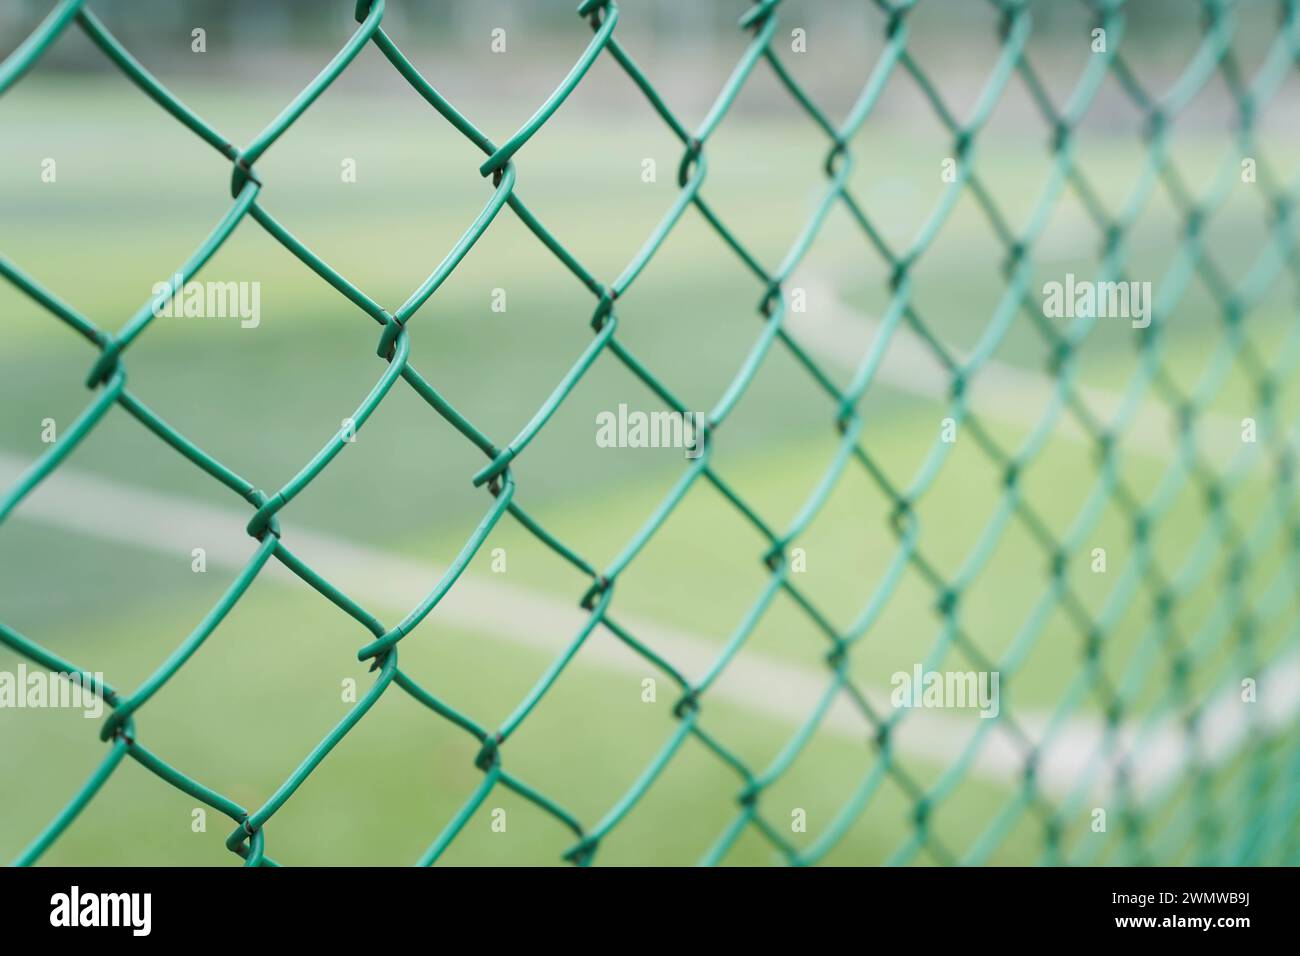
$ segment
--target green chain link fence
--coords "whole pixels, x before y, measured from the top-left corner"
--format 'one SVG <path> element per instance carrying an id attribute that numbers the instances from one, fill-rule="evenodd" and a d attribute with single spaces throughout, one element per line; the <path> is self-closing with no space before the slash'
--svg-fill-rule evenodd
<path id="1" fill-rule="evenodd" d="M 1139 82 L 1123 50 L 1125 3 L 1080 0 L 1109 38 L 1108 50 L 1091 58 L 1063 107 L 1055 105 L 1025 51 L 1032 27 L 1028 6 L 1016 0 L 988 0 L 1000 19 L 1001 49 L 968 120 L 959 122 L 908 47 L 911 3 L 875 0 L 888 19 L 884 47 L 860 95 L 841 123 L 826 115 L 784 67 L 775 48 L 780 0 L 757 1 L 739 20 L 748 44 L 701 125 L 688 130 L 616 37 L 620 8 L 611 0 L 584 0 L 577 12 L 595 32 L 584 53 L 529 121 L 498 145 L 441 95 L 381 28 L 386 0 L 358 0 L 356 32 L 320 73 L 245 149 L 238 148 L 176 98 L 118 42 L 82 0 L 63 0 L 0 67 L 0 93 L 10 88 L 74 24 L 149 98 L 232 163 L 231 208 L 176 274 L 189 282 L 246 219 L 252 219 L 378 325 L 382 376 L 351 417 L 359 430 L 400 379 L 483 454 L 487 462 L 471 479 L 489 495 L 483 518 L 443 578 L 399 623 L 387 626 L 299 558 L 282 539 L 279 514 L 346 446 L 339 433 L 284 486 L 269 495 L 188 440 L 128 390 L 125 356 L 176 287 L 147 302 L 116 332 L 104 331 L 2 256 L 0 274 L 98 350 L 85 382 L 96 395 L 70 429 L 0 499 L 1 522 L 116 406 L 250 506 L 254 553 L 216 605 L 141 686 L 129 692 L 94 683 L 112 712 L 100 732 L 108 753 L 83 786 L 15 861 L 27 865 L 41 859 L 127 757 L 236 823 L 225 845 L 249 865 L 275 865 L 267 850 L 267 825 L 327 755 L 393 685 L 478 741 L 481 783 L 419 861 L 436 862 L 494 787 L 505 787 L 553 816 L 574 833 L 565 860 L 585 865 L 692 735 L 735 773 L 740 782 L 734 819 L 703 858 L 719 863 L 746 830 L 761 833 L 790 864 L 816 863 L 855 824 L 887 777 L 912 803 L 911 828 L 889 861 L 981 862 L 1026 815 L 1040 828 L 1042 863 L 1087 862 L 1090 853 L 1063 853 L 1063 821 L 1084 806 L 1086 780 L 1056 803 L 1037 785 L 1038 762 L 1072 708 L 1088 693 L 1105 705 L 1104 758 L 1115 760 L 1125 861 L 1149 861 L 1149 820 L 1128 779 L 1141 750 L 1119 732 L 1134 708 L 1132 680 L 1112 684 L 1098 667 L 1098 651 L 1136 593 L 1146 588 L 1153 608 L 1140 640 L 1170 667 L 1163 702 L 1180 713 L 1183 744 L 1194 750 L 1206 729 L 1187 683 L 1200 649 L 1228 644 L 1250 669 L 1262 665 L 1254 638 L 1261 619 L 1290 619 L 1279 659 L 1300 639 L 1300 533 L 1292 428 L 1278 398 L 1300 355 L 1300 322 L 1275 356 L 1262 356 L 1242 332 L 1247 315 L 1284 275 L 1300 284 L 1294 225 L 1296 186 L 1282 183 L 1260 157 L 1257 188 L 1266 196 L 1269 240 L 1237 283 L 1206 255 L 1201 233 L 1236 181 L 1240 156 L 1255 155 L 1256 123 L 1300 57 L 1300 25 L 1294 0 L 1278 1 L 1279 26 L 1256 73 L 1244 77 L 1233 52 L 1234 4 L 1201 0 L 1201 43 L 1172 88 L 1158 96 Z M 618 339 L 618 304 L 691 206 L 753 275 L 762 329 L 730 385 L 707 415 L 703 451 L 611 564 L 600 569 L 551 534 L 521 506 L 511 467 L 598 358 L 607 352 L 674 410 L 689 409 Z M 848 674 L 849 655 L 867 636 L 905 568 L 915 569 L 932 588 L 943 627 L 932 660 L 953 646 L 994 668 L 961 625 L 959 603 L 1007 524 L 1019 519 L 1040 545 L 1052 582 L 997 669 L 1011 682 L 1050 610 L 1062 610 L 1078 632 L 1083 665 L 1037 743 L 1004 711 L 998 720 L 1021 744 L 1011 798 L 967 851 L 945 845 L 928 824 L 987 740 L 982 731 L 927 789 L 894 760 L 893 737 L 907 710 L 882 714 Z M 478 171 L 493 187 L 481 212 L 433 273 L 391 313 L 317 256 L 263 206 L 256 163 L 371 42 L 432 108 L 486 155 Z M 375 683 L 263 804 L 252 812 L 177 769 L 147 746 L 136 715 L 194 655 L 274 558 L 372 635 L 357 657 L 372 662 Z M 593 296 L 592 340 L 532 419 L 502 448 L 459 413 L 411 363 L 410 322 L 506 206 Z M 515 160 L 604 53 L 616 60 L 683 147 L 676 200 L 624 271 L 607 284 L 588 271 L 516 194 Z M 494 729 L 445 704 L 398 667 L 399 645 L 435 609 L 492 530 L 507 514 L 592 582 L 581 600 L 588 621 L 506 720 Z M 632 786 L 599 820 L 585 823 L 507 769 L 508 742 L 584 644 L 602 628 L 680 686 L 676 729 Z M 615 584 L 695 483 L 713 484 L 767 542 L 768 582 L 705 676 L 693 683 L 613 617 Z M 1161 187 L 1181 218 L 1180 245 L 1140 348 L 1141 361 L 1114 421 L 1099 421 L 1081 398 L 1074 359 L 1097 319 L 1084 316 L 1065 329 L 1047 322 L 1029 281 L 1034 246 L 1061 194 L 1072 189 L 1101 238 L 1103 280 L 1125 279 L 1128 235 Z M 895 487 L 862 439 L 861 404 L 894 334 L 904 326 L 919 334 L 950 374 L 949 412 L 1006 475 L 1002 503 L 956 578 L 944 577 L 919 549 L 915 504 L 935 479 L 951 447 L 937 440 L 908 487 Z M 826 136 L 825 192 L 782 261 L 769 268 L 721 221 L 704 196 L 709 141 L 757 69 L 769 69 Z M 828 426 L 839 431 L 838 450 L 789 528 L 777 532 L 718 474 L 719 431 L 774 348 L 787 349 L 825 394 Z M 827 641 L 827 687 L 819 703 L 769 767 L 753 769 L 700 724 L 709 689 L 733 660 L 779 591 L 792 598 Z M 1162 321 L 1194 275 L 1210 288 L 1221 318 L 1211 366 L 1244 368 L 1255 388 L 1270 473 L 1271 505 L 1255 527 L 1238 527 L 1227 507 L 1244 471 L 1214 468 L 1190 436 L 1223 376 L 1186 395 L 1162 366 Z M 899 70 L 913 77 L 949 134 L 957 175 L 908 249 L 891 249 L 849 189 L 854 138 Z M 888 263 L 892 296 L 873 342 L 846 388 L 837 387 L 786 327 L 786 283 L 838 203 L 862 229 L 863 249 Z M 886 575 L 864 585 L 865 605 L 848 626 L 833 625 L 789 576 L 788 549 L 815 517 L 847 469 L 861 468 L 893 505 L 885 519 L 898 540 Z M 1190 764 L 1175 782 L 1194 794 L 1179 825 L 1194 833 L 1194 859 L 1209 862 L 1299 862 L 1300 749 L 1269 745 L 1261 732 L 1243 748 L 1248 804 L 1235 809 L 1247 826 L 1226 826 L 1203 768 Z M 927 325 L 912 299 L 912 273 L 962 193 L 975 197 L 1004 252 L 1005 293 L 972 354 L 960 360 Z M 763 795 L 812 740 L 833 701 L 847 698 L 862 715 L 863 783 L 810 845 L 797 848 L 763 812 Z M 972 162 L 983 125 L 1017 73 L 1052 132 L 1052 172 L 1025 225 L 1017 231 L 1004 217 Z M 1054 396 L 1024 446 L 1008 451 L 969 411 L 966 388 L 1022 313 L 1050 344 Z M 1075 159 L 1075 131 L 1109 74 L 1146 121 L 1145 166 L 1122 209 L 1108 209 Z M 1050 432 L 1068 419 L 1086 433 L 1097 454 L 1095 483 L 1068 536 L 1056 536 L 1018 489 L 1018 476 Z M 1169 127 L 1216 72 L 1230 93 L 1237 120 L 1218 173 L 1202 196 L 1190 191 L 1168 146 Z M 1074 594 L 1063 573 L 1107 503 L 1121 510 L 1133 533 L 1133 558 L 1100 613 Z M 1125 481 L 1119 442 L 1144 400 L 1162 403 L 1176 422 L 1177 450 L 1155 495 L 1144 501 Z M 1168 575 L 1151 559 L 1149 532 L 1189 482 L 1205 496 L 1204 525 L 1184 568 Z M 1180 601 L 1206 584 L 1207 553 L 1227 552 L 1231 571 L 1221 585 L 1228 612 L 1188 639 L 1171 622 Z M 95 681 L 92 674 L 0 623 L 0 642 L 39 665 Z M 1285 551 L 1284 566 L 1259 597 L 1251 575 L 1269 546 Z"/>

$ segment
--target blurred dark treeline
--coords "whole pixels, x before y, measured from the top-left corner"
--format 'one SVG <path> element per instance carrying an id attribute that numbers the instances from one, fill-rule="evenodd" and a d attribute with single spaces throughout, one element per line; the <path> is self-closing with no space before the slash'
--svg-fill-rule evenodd
<path id="1" fill-rule="evenodd" d="M 268 50 L 313 50 L 339 42 L 354 25 L 355 0 L 92 0 L 88 5 L 128 47 L 147 43 L 151 58 L 188 54 L 192 29 L 206 30 L 207 53 L 217 59 Z M 589 31 L 576 15 L 577 0 L 389 0 L 384 19 L 386 30 L 433 47 L 478 49 L 496 24 L 568 41 Z M 703 45 L 732 38 L 738 34 L 737 19 L 750 4 L 747 0 L 623 0 L 620 32 L 671 45 L 687 37 Z M 845 43 L 857 35 L 881 35 L 886 16 L 869 0 L 789 0 L 780 7 L 783 24 L 831 25 Z M 971 30 L 986 34 L 998 15 L 989 0 L 922 0 L 908 19 L 921 23 L 929 33 L 946 33 L 958 41 Z M 1200 19 L 1202 4 L 1193 0 L 1129 0 L 1126 13 L 1129 42 L 1158 42 L 1165 25 Z M 1030 0 L 1036 35 L 1073 37 L 1094 18 L 1084 0 Z M 11 52 L 55 5 L 56 0 L 0 0 L 0 56 Z M 102 65 L 56 47 L 48 56 L 49 69 L 95 69 Z M 1239 0 L 1238 7 L 1271 20 L 1278 0 Z"/>

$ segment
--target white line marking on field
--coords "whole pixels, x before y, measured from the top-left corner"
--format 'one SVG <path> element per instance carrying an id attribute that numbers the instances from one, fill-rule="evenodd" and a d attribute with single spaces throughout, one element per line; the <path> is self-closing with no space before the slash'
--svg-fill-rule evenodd
<path id="1" fill-rule="evenodd" d="M 850 372 L 856 368 L 858 357 L 867 353 L 880 331 L 880 321 L 841 301 L 833 284 L 816 277 L 799 277 L 816 309 L 786 315 L 786 325 L 795 340 L 822 359 Z M 969 380 L 968 403 L 976 413 L 1029 429 L 1036 427 L 1054 398 L 1055 386 L 1050 376 L 993 359 L 985 362 Z M 908 326 L 899 324 L 876 372 L 876 380 L 910 394 L 946 403 L 953 380 L 927 343 Z M 1123 433 L 1122 448 L 1126 453 L 1169 459 L 1175 453 L 1175 419 L 1160 401 L 1144 400 Z M 1242 450 L 1240 419 L 1209 411 L 1198 414 L 1195 424 L 1197 441 L 1202 452 L 1225 462 Z M 1076 383 L 1075 389 L 1091 413 L 1104 425 L 1110 425 L 1123 406 L 1123 395 Z M 1070 411 L 1064 409 L 1056 420 L 1055 435 L 1081 441 L 1089 438 Z M 964 363 L 968 356 L 954 351 L 953 359 Z"/>
<path id="2" fill-rule="evenodd" d="M 167 494 L 127 486 L 64 466 L 48 478 L 20 507 L 13 517 L 187 559 L 194 541 L 203 541 L 210 566 L 241 569 L 252 554 L 252 540 L 242 531 L 252 511 L 206 504 Z M 1300 658 L 1291 656 L 1276 662 L 1260 678 L 1253 722 L 1231 688 L 1208 704 L 1200 754 L 1188 755 L 1185 736 L 1172 718 L 1165 718 L 1147 732 L 1132 768 L 1134 788 L 1142 794 L 1169 781 L 1191 760 L 1211 765 L 1229 758 L 1249 732 L 1275 732 L 1290 726 L 1300 709 Z M 466 572 L 426 621 L 406 640 L 417 640 L 441 624 L 506 640 L 551 656 L 559 654 L 586 621 L 585 611 L 560 599 Z M 404 613 L 430 590 L 443 573 L 436 565 L 287 524 L 284 542 L 332 582 L 366 604 Z M 830 675 L 744 650 L 730 663 L 708 694 L 754 714 L 796 726 L 806 719 L 827 687 Z M 1113 767 L 1093 764 L 1104 738 L 1102 722 L 1084 715 L 1067 718 L 1041 755 L 1037 779 L 1044 790 L 1059 795 L 1074 789 L 1085 771 L 1098 774 L 1090 789 L 1100 793 L 1108 788 Z M 979 716 L 916 710 L 900 721 L 892 745 L 899 754 L 947 766 L 961 754 L 982 722 Z M 617 615 L 620 623 L 691 679 L 706 673 L 722 645 L 649 621 Z M 1024 765 L 1019 743 L 1001 723 L 992 725 L 969 767 L 972 774 L 1004 784 L 1017 781 Z M 597 630 L 578 653 L 574 663 L 646 676 L 647 664 L 606 631 Z M 842 694 L 829 710 L 821 727 L 836 735 L 866 741 L 872 728 Z M 1049 714 L 1016 709 L 1015 719 L 1032 740 L 1040 740 L 1049 722 Z M 0 488 L 10 486 L 29 462 L 0 451 Z M 1133 747 L 1139 728 L 1125 726 L 1120 733 L 1122 753 Z M 868 695 L 880 714 L 890 712 L 887 691 Z M 294 576 L 273 560 L 267 571 L 280 579 Z"/>

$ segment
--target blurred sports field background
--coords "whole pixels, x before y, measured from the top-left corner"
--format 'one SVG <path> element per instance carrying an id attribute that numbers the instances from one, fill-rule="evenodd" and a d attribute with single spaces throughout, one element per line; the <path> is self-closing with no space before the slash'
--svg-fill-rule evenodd
<path id="1" fill-rule="evenodd" d="M 1295 713 L 1300 568 L 1296 486 L 1285 466 L 1299 406 L 1295 219 L 1273 222 L 1278 195 L 1294 197 L 1300 97 L 1285 3 L 1230 4 L 1232 58 L 1248 79 L 1285 46 L 1285 73 L 1251 122 L 1259 181 L 1240 183 L 1236 100 L 1217 69 L 1177 118 L 1164 141 L 1188 196 L 1218 195 L 1226 162 L 1232 183 L 1200 223 L 1196 262 L 1186 267 L 1188 214 L 1158 175 L 1125 241 L 1124 272 L 1169 297 L 1156 378 L 1125 408 L 1120 400 L 1143 366 L 1142 329 L 1099 320 L 1073 356 L 1077 400 L 1100 422 L 1125 421 L 1115 445 L 1125 494 L 1099 494 L 1098 444 L 1071 408 L 1057 415 L 1017 477 L 1020 497 L 1058 541 L 1086 522 L 1061 588 L 1104 625 L 1097 653 L 1052 587 L 1052 556 L 1007 498 L 1006 469 L 964 423 L 935 481 L 915 501 L 915 550 L 947 580 L 968 579 L 955 619 L 915 563 L 899 560 L 892 500 L 855 460 L 798 541 L 808 560 L 796 583 L 841 630 L 884 594 L 850 661 L 853 683 L 883 702 L 894 671 L 1002 669 L 1001 718 L 984 722 L 971 710 L 906 714 L 889 749 L 841 693 L 788 767 L 782 762 L 829 683 L 827 636 L 782 592 L 703 700 L 699 724 L 756 772 L 778 765 L 760 809 L 788 849 L 748 824 L 721 863 L 1297 862 L 1300 736 Z M 127 691 L 139 685 L 212 607 L 256 546 L 243 530 L 251 510 L 115 408 L 74 454 L 0 525 L 0 622 Z M 140 93 L 74 26 L 0 101 L 0 254 L 105 329 L 118 330 L 229 209 L 229 164 Z M 249 220 L 197 278 L 261 283 L 261 325 L 220 318 L 160 318 L 128 351 L 129 388 L 185 435 L 268 493 L 288 480 L 336 430 L 381 374 L 376 325 Z M 491 195 L 476 151 L 369 46 L 258 163 L 264 206 L 336 270 L 392 310 L 430 273 Z M 295 577 L 267 572 L 136 720 L 139 740 L 182 772 L 247 808 L 260 806 L 348 709 L 340 682 L 374 680 L 355 652 L 372 637 Z M 389 625 L 421 601 L 479 523 L 490 499 L 470 482 L 484 457 L 399 382 L 356 439 L 281 516 L 286 543 Z M 507 208 L 411 323 L 412 363 L 470 420 L 502 446 L 527 422 L 591 340 L 592 298 Z M 415 862 L 483 782 L 469 734 L 391 688 L 266 825 L 267 854 L 291 864 Z M 675 199 L 682 148 L 613 59 L 606 54 L 516 158 L 518 194 L 592 274 L 607 282 L 624 269 Z M 588 580 L 508 517 L 495 528 L 447 599 L 400 644 L 401 666 L 432 693 L 490 729 L 509 714 L 582 626 Z M 351 4 L 146 3 L 93 3 L 104 24 L 179 98 L 236 144 L 248 143 L 356 30 Z M 506 767 L 590 827 L 619 804 L 678 729 L 672 681 L 599 627 L 503 750 Z M 681 450 L 597 448 L 594 415 L 619 406 L 657 410 L 663 403 L 608 355 L 600 357 L 512 469 L 528 513 L 599 568 L 613 560 L 683 474 Z M 613 615 L 696 679 L 770 584 L 764 542 L 727 499 L 701 480 L 617 582 Z M 695 209 L 689 209 L 619 305 L 618 339 L 693 409 L 715 404 L 761 333 L 761 286 Z M 556 86 L 592 37 L 570 4 L 465 3 L 392 4 L 382 24 L 420 70 L 465 116 L 502 143 Z M 704 197 L 759 261 L 775 269 L 825 191 L 827 139 L 762 62 L 709 142 Z M 840 450 L 835 403 L 778 342 L 714 442 L 713 466 L 775 529 L 790 526 Z M 950 187 L 940 175 L 954 143 L 912 77 L 897 69 L 854 142 L 850 190 L 891 249 L 906 250 Z M 227 864 L 230 822 L 209 811 L 207 832 L 192 833 L 193 799 L 127 759 L 40 861 L 57 864 Z M 92 398 L 83 383 L 95 351 L 8 282 L 0 288 L 0 489 L 43 453 L 42 419 L 69 424 Z M 786 326 L 838 388 L 847 386 L 891 305 L 890 267 L 839 204 L 788 283 L 808 297 Z M 691 735 L 599 847 L 595 863 L 685 864 L 708 858 L 743 809 L 737 770 Z M 15 860 L 104 759 L 98 724 L 73 711 L 0 709 L 0 858 Z M 748 3 L 627 2 L 616 33 L 688 128 L 700 122 L 753 35 L 735 25 Z M 913 306 L 953 356 L 976 350 L 1005 296 L 1007 248 L 967 188 L 911 271 Z M 861 401 L 862 443 L 896 489 L 906 489 L 933 449 L 950 406 L 951 377 L 919 334 L 904 326 Z M 775 44 L 784 64 L 830 117 L 846 114 L 883 54 L 888 16 L 877 4 L 782 2 Z M 1054 404 L 1053 342 L 1019 309 L 968 387 L 976 427 L 1004 450 L 1020 449 Z M 1020 77 L 1012 76 L 976 141 L 973 168 L 1013 230 L 1022 229 L 1051 182 L 1055 140 Z M 908 48 L 958 118 L 968 115 L 1002 50 L 994 4 L 938 0 L 907 12 Z M 1109 73 L 1072 138 L 1075 161 L 1102 205 L 1117 214 L 1149 172 L 1148 119 Z M 576 838 L 553 816 L 498 785 L 439 859 L 450 864 L 557 863 Z M 1171 87 L 1206 43 L 1199 4 L 1151 3 L 1129 13 L 1121 50 L 1154 96 Z M 1094 8 L 1035 2 L 1027 56 L 1059 108 L 1090 61 Z M 1104 237 L 1074 188 L 1065 186 L 1033 248 L 1033 291 L 1068 272 L 1097 276 Z M 51 5 L 19 2 L 0 11 L 0 56 L 13 52 Z M 1241 419 L 1259 415 L 1262 370 L 1272 370 L 1278 427 L 1243 445 Z M 1213 278 L 1253 289 L 1242 322 L 1230 329 Z M 1194 451 L 1180 450 L 1170 395 L 1195 396 Z M 1147 560 L 1134 567 L 1134 509 L 1157 501 Z M 1027 756 L 1055 713 L 1063 721 L 1035 774 Z M 1122 699 L 1122 744 L 1103 743 L 1109 704 Z M 1242 678 L 1259 680 L 1259 702 L 1239 704 Z M 1106 833 L 1092 832 L 1093 807 L 1111 809 Z M 193 28 L 207 28 L 207 53 L 190 52 Z M 807 53 L 790 52 L 794 27 L 807 30 Z M 194 547 L 207 549 L 207 572 L 190 570 Z M 806 811 L 807 833 L 789 832 L 794 809 Z M 0 670 L 20 660 L 0 646 Z"/>

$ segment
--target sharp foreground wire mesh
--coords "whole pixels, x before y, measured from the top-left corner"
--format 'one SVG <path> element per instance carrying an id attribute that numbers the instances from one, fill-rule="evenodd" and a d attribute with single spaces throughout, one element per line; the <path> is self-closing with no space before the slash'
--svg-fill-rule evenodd
<path id="1" fill-rule="evenodd" d="M 1001 49 L 970 117 L 959 122 L 908 48 L 910 3 L 876 0 L 888 17 L 885 47 L 856 103 L 838 124 L 822 112 L 782 64 L 776 43 L 780 0 L 759 1 L 739 21 L 751 39 L 705 119 L 695 131 L 684 127 L 616 37 L 620 9 L 610 0 L 585 0 L 577 10 L 595 32 L 583 55 L 528 122 L 499 146 L 448 102 L 381 29 L 385 0 L 359 0 L 356 33 L 309 85 L 246 148 L 238 148 L 169 92 L 113 37 L 83 0 L 63 0 L 0 68 L 0 92 L 11 86 L 75 24 L 146 96 L 233 163 L 232 206 L 177 274 L 183 283 L 194 277 L 237 228 L 250 218 L 381 327 L 377 351 L 384 373 L 351 417 L 359 429 L 400 380 L 486 456 L 472 483 L 486 491 L 483 519 L 445 575 L 400 623 L 384 624 L 294 554 L 278 514 L 324 470 L 347 443 L 340 432 L 285 485 L 269 494 L 207 454 L 127 389 L 127 355 L 171 291 L 145 304 L 115 332 L 101 329 L 4 257 L 0 274 L 98 350 L 86 381 L 95 397 L 61 438 L 0 500 L 0 520 L 9 515 L 115 407 L 249 504 L 253 554 L 218 603 L 139 688 L 99 688 L 111 711 L 99 734 L 109 748 L 100 766 L 16 862 L 33 863 L 56 841 L 127 757 L 237 824 L 225 844 L 249 865 L 270 865 L 268 825 L 304 781 L 385 693 L 396 687 L 479 742 L 480 784 L 420 860 L 435 862 L 494 788 L 505 787 L 553 815 L 574 833 L 566 860 L 586 864 L 692 735 L 739 779 L 735 818 L 704 857 L 719 863 L 744 831 L 757 831 L 790 863 L 816 863 L 861 816 L 885 777 L 910 796 L 913 819 L 891 861 L 980 862 L 1026 816 L 1040 829 L 1043 863 L 1087 861 L 1090 850 L 1062 853 L 1061 821 L 1087 807 L 1085 779 L 1066 800 L 1051 800 L 1036 783 L 1037 761 L 1073 707 L 1091 694 L 1108 718 L 1101 758 L 1115 763 L 1125 861 L 1149 860 L 1149 816 L 1126 782 L 1143 744 L 1118 733 L 1133 704 L 1133 681 L 1109 682 L 1096 664 L 1114 621 L 1141 594 L 1152 609 L 1127 677 L 1161 659 L 1168 668 L 1161 704 L 1179 715 L 1180 744 L 1194 753 L 1206 728 L 1186 686 L 1204 648 L 1230 646 L 1249 672 L 1265 664 L 1252 640 L 1261 621 L 1288 621 L 1281 654 L 1294 652 L 1300 592 L 1300 534 L 1291 428 L 1277 397 L 1300 352 L 1300 323 L 1275 355 L 1260 355 L 1241 332 L 1248 314 L 1275 284 L 1300 284 L 1294 225 L 1296 190 L 1275 177 L 1253 138 L 1258 122 L 1300 54 L 1295 0 L 1275 4 L 1280 24 L 1255 75 L 1244 76 L 1232 51 L 1234 5 L 1216 0 L 1201 2 L 1202 42 L 1174 85 L 1160 94 L 1143 87 L 1125 59 L 1123 3 L 1085 3 L 1109 39 L 1108 50 L 1091 58 L 1064 105 L 1053 103 L 1025 51 L 1032 23 L 1023 3 L 991 0 L 1000 20 Z M 691 206 L 753 275 L 762 331 L 707 419 L 704 450 L 612 564 L 599 569 L 549 533 L 524 509 L 511 467 L 592 365 L 606 352 L 677 411 L 688 410 L 618 337 L 618 303 Z M 849 676 L 846 662 L 871 629 L 903 570 L 910 566 L 930 584 L 943 626 L 935 655 L 957 644 L 974 660 L 984 660 L 957 613 L 964 594 L 1010 520 L 1021 521 L 1038 542 L 1053 582 L 997 667 L 1010 684 L 1050 610 L 1063 610 L 1077 631 L 1083 664 L 1044 735 L 1033 743 L 1009 710 L 998 719 L 1021 743 L 1010 798 L 971 848 L 949 847 L 928 826 L 934 810 L 954 789 L 987 738 L 980 732 L 931 787 L 923 787 L 892 759 L 892 739 L 907 710 L 881 714 Z M 312 252 L 261 204 L 257 162 L 371 42 L 434 110 L 487 156 L 478 170 L 493 185 L 482 211 L 419 289 L 391 313 Z M 274 558 L 372 635 L 358 656 L 373 663 L 374 684 L 261 807 L 248 811 L 149 750 L 145 705 L 183 668 Z M 413 365 L 409 324 L 506 205 L 593 297 L 592 341 L 522 431 L 501 447 L 455 409 Z M 516 194 L 516 161 L 601 55 L 613 56 L 683 146 L 676 199 L 625 271 L 607 283 L 589 272 Z M 442 702 L 399 668 L 399 647 L 436 608 L 492 530 L 507 514 L 591 580 L 581 600 L 588 622 L 504 722 L 492 729 Z M 621 640 L 680 687 L 676 729 L 625 795 L 598 821 L 582 821 L 509 770 L 509 741 L 587 640 Z M 616 583 L 694 483 L 713 484 L 767 542 L 768 583 L 704 677 L 693 683 L 614 618 Z M 1140 347 L 1141 360 L 1114 421 L 1099 421 L 1079 398 L 1073 358 L 1097 320 L 1084 317 L 1065 328 L 1047 323 L 1030 284 L 1030 261 L 1049 212 L 1068 189 L 1085 205 L 1102 245 L 1102 280 L 1126 278 L 1127 237 L 1153 195 L 1162 189 L 1182 220 L 1181 241 Z M 918 548 L 915 504 L 942 468 L 949 447 L 937 439 L 909 487 L 894 487 L 874 459 L 859 408 L 892 337 L 904 325 L 919 333 L 950 374 L 949 413 L 1006 474 L 1002 502 L 957 579 L 941 575 Z M 826 138 L 825 193 L 779 265 L 762 264 L 714 213 L 705 197 L 708 143 L 755 70 L 771 70 Z M 790 527 L 777 532 L 726 483 L 714 464 L 726 445 L 718 432 L 773 349 L 788 349 L 824 394 L 827 427 L 839 430 L 838 451 Z M 709 694 L 779 591 L 793 599 L 827 641 L 825 696 L 770 766 L 752 768 L 701 725 Z M 855 139 L 894 73 L 910 73 L 950 134 L 957 175 L 908 249 L 889 248 L 848 187 Z M 882 257 L 892 274 L 890 305 L 848 388 L 838 388 L 785 326 L 787 282 L 837 203 L 861 226 L 862 255 Z M 1257 735 L 1243 749 L 1246 803 L 1229 811 L 1210 795 L 1204 769 L 1190 761 L 1175 781 L 1183 803 L 1170 824 L 1202 862 L 1299 862 L 1295 823 L 1300 807 L 1300 754 Z M 788 553 L 848 468 L 863 469 L 893 505 L 885 519 L 897 537 L 890 570 L 881 580 L 863 583 L 862 611 L 853 623 L 836 627 L 800 589 L 789 574 Z M 974 196 L 1004 254 L 1005 292 L 973 355 L 960 361 L 930 329 L 912 300 L 911 267 L 925 254 L 961 194 Z M 809 845 L 796 848 L 764 811 L 764 794 L 812 740 L 831 702 L 845 697 L 858 708 L 863 726 L 862 785 Z M 1008 451 L 969 412 L 965 387 L 996 348 L 1016 315 L 1025 314 L 1050 345 L 1055 395 L 1023 447 Z M 1012 227 L 981 182 L 973 151 L 989 113 L 1017 75 L 1052 132 L 1052 173 L 1023 228 Z M 1266 456 L 1272 500 L 1254 527 L 1239 527 L 1226 508 L 1242 473 L 1202 458 L 1191 432 L 1233 364 L 1255 385 L 1262 440 L 1241 454 Z M 1122 209 L 1106 208 L 1075 159 L 1073 133 L 1109 73 L 1146 118 L 1145 166 Z M 1085 432 L 1098 461 L 1091 493 L 1068 535 L 1055 536 L 1018 489 L 1018 475 L 1051 430 L 1066 423 Z M 1237 119 L 1217 176 L 1203 196 L 1190 192 L 1166 141 L 1171 123 L 1216 72 L 1231 94 Z M 1251 268 L 1236 281 L 1218 269 L 1200 242 L 1203 227 L 1235 185 L 1240 157 L 1255 156 L 1269 234 Z M 1162 322 L 1194 276 L 1209 287 L 1221 317 L 1201 391 L 1185 395 L 1162 367 Z M 1070 590 L 1062 569 L 1080 553 L 1103 503 L 1120 508 L 1132 528 L 1133 554 L 1104 608 L 1089 608 Z M 1155 495 L 1142 501 L 1126 483 L 1118 444 L 1144 401 L 1170 409 L 1178 445 Z M 1172 574 L 1154 563 L 1145 542 L 1177 493 L 1190 484 L 1204 493 L 1203 524 L 1185 566 Z M 1224 611 L 1187 635 L 1171 623 L 1180 600 L 1208 583 L 1222 588 Z M 55 670 L 91 674 L 0 623 L 0 641 L 32 661 Z M 1275 578 L 1259 582 L 1258 555 L 1278 547 L 1286 556 Z M 1207 554 L 1228 555 L 1227 579 L 1206 581 Z"/>

